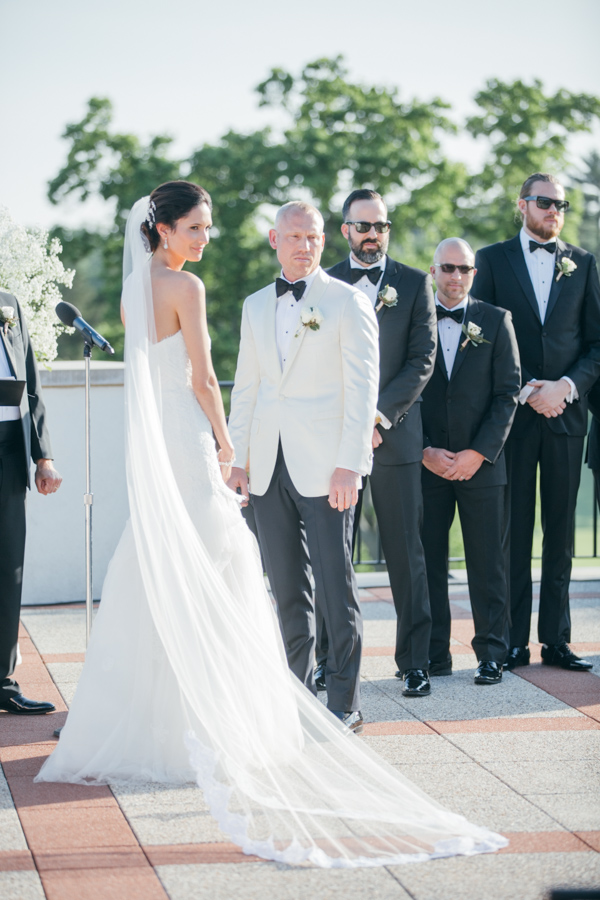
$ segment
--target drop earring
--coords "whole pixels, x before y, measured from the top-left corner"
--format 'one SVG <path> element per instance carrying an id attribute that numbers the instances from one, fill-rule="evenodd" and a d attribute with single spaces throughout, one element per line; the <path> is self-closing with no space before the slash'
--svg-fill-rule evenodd
<path id="1" fill-rule="evenodd" d="M 168 244 L 167 239 L 165 236 L 164 244 L 163 246 L 166 251 L 168 248 Z"/>

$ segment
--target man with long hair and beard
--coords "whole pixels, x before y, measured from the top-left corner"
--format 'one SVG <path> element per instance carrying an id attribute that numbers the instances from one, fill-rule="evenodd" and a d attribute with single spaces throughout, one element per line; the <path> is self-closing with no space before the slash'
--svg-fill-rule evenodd
<path id="1" fill-rule="evenodd" d="M 506 666 L 509 670 L 530 663 L 529 639 L 532 604 L 531 562 L 538 465 L 542 515 L 543 541 L 538 632 L 543 663 L 577 671 L 591 669 L 592 664 L 577 657 L 570 649 L 571 626 L 568 594 L 573 552 L 576 502 L 587 423 L 587 394 L 600 374 L 600 287 L 594 255 L 559 239 L 569 204 L 562 186 L 551 174 L 535 173 L 524 182 L 517 202 L 523 225 L 519 234 L 510 240 L 485 247 L 477 253 L 473 296 L 511 311 L 521 358 L 522 388 L 513 427 L 506 446 L 510 504 L 510 586 L 512 622 Z"/>

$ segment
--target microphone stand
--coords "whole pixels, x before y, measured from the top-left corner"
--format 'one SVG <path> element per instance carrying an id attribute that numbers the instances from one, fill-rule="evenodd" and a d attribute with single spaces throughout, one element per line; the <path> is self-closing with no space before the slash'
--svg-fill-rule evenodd
<path id="1" fill-rule="evenodd" d="M 92 515 L 93 495 L 91 491 L 91 451 L 90 428 L 90 363 L 93 346 L 87 339 L 84 343 L 83 354 L 85 365 L 85 444 L 86 466 L 86 485 L 84 497 L 85 514 L 86 566 L 86 649 L 89 643 L 91 631 L 93 614 L 92 556 Z"/>

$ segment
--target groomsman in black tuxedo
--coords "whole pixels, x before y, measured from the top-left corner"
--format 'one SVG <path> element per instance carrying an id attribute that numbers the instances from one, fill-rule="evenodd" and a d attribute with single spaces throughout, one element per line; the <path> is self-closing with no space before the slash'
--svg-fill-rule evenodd
<path id="1" fill-rule="evenodd" d="M 15 379 L 26 382 L 19 406 L 0 406 L 0 706 L 0 710 L 19 715 L 45 714 L 56 709 L 51 703 L 27 699 L 21 693 L 19 685 L 13 677 L 16 662 L 26 530 L 25 507 L 26 492 L 30 484 L 30 462 L 32 457 L 36 464 L 35 485 L 41 494 L 55 493 L 62 481 L 52 462 L 52 456 L 38 371 L 26 324 L 16 298 L 0 291 L 0 378 Z"/>
<path id="2" fill-rule="evenodd" d="M 395 659 L 405 696 L 422 696 L 431 692 L 428 673 L 431 618 L 424 555 L 420 535 L 422 508 L 420 473 L 422 453 L 421 394 L 433 371 L 437 332 L 431 279 L 428 274 L 387 257 L 390 224 L 385 203 L 376 191 L 363 189 L 352 192 L 344 203 L 342 232 L 350 247 L 350 256 L 327 271 L 331 276 L 356 286 L 371 299 L 379 321 L 380 383 L 377 411 L 373 433 L 374 460 L 370 483 L 397 616 Z M 356 528 L 361 510 L 358 506 L 355 521 Z"/>
<path id="3" fill-rule="evenodd" d="M 505 523 L 506 468 L 503 450 L 515 413 L 520 386 L 520 370 L 517 342 L 509 313 L 468 296 L 474 277 L 474 254 L 468 243 L 458 238 L 448 238 L 437 247 L 431 272 L 437 284 L 436 307 L 439 336 L 434 374 L 423 392 L 422 405 L 424 440 L 422 480 L 424 504 L 423 537 L 432 614 L 430 664 L 441 675 L 452 675 L 450 644 L 451 621 L 448 586 L 449 531 L 458 506 L 463 537 L 475 634 L 472 644 L 478 660 L 475 684 L 498 684 L 508 649 L 507 636 L 509 601 L 506 568 Z"/>
<path id="4" fill-rule="evenodd" d="M 528 644 L 532 603 L 531 559 L 536 497 L 536 477 L 539 466 L 543 535 L 542 568 L 538 630 L 543 663 L 577 671 L 592 668 L 590 663 L 577 657 L 568 646 L 571 634 L 569 588 L 574 540 L 575 510 L 587 423 L 587 394 L 600 374 L 600 286 L 594 255 L 559 239 L 568 205 L 563 188 L 551 174 L 535 173 L 523 183 L 518 203 L 524 226 L 515 238 L 481 249 L 476 256 L 477 275 L 473 285 L 473 295 L 512 312 L 521 359 L 522 388 L 514 424 L 506 446 L 511 508 L 510 569 L 511 614 L 510 649 L 506 665 L 510 669 L 530 663 Z"/>

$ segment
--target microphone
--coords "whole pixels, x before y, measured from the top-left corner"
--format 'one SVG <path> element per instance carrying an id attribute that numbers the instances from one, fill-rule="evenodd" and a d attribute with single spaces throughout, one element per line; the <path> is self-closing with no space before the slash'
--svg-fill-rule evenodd
<path id="1" fill-rule="evenodd" d="M 80 311 L 72 304 L 62 301 L 55 306 L 55 311 L 59 319 L 66 325 L 70 327 L 74 327 L 81 333 L 88 344 L 93 344 L 110 355 L 114 355 L 114 350 L 108 341 L 91 327 L 81 316 Z"/>

